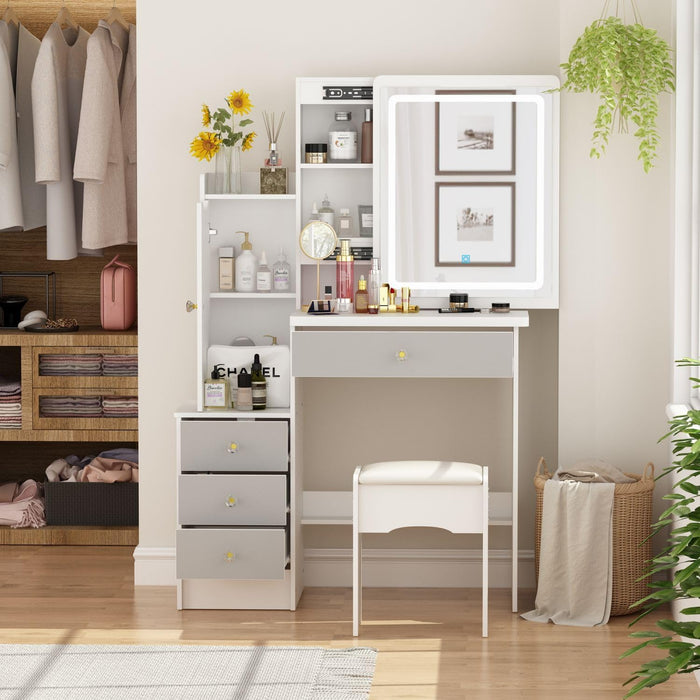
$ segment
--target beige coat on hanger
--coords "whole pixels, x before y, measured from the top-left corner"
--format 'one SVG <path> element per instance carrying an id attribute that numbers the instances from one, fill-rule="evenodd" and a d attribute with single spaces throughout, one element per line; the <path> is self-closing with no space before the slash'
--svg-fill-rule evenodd
<path id="1" fill-rule="evenodd" d="M 73 181 L 73 166 L 78 129 L 89 34 L 83 28 L 62 30 L 55 21 L 49 28 L 41 44 L 32 81 L 32 99 L 34 114 L 34 133 L 36 174 L 37 182 L 47 184 L 47 259 L 71 259 L 77 256 L 81 239 L 83 199 L 83 184 Z"/>
<path id="2" fill-rule="evenodd" d="M 136 243 L 137 239 L 137 173 L 136 100 L 136 29 L 135 25 L 129 25 L 129 44 L 120 99 L 121 105 L 123 142 L 125 157 L 126 196 L 128 236 L 129 243 Z"/>
<path id="3" fill-rule="evenodd" d="M 24 224 L 23 220 L 19 168 L 16 113 L 11 58 L 11 39 L 8 24 L 0 20 L 0 229 L 21 229 Z"/>

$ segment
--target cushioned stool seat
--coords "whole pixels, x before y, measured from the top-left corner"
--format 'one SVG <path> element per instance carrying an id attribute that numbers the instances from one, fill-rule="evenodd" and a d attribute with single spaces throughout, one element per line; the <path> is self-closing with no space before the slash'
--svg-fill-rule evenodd
<path id="1" fill-rule="evenodd" d="M 385 533 L 402 527 L 417 526 L 442 528 L 454 533 L 482 533 L 482 636 L 487 637 L 488 567 L 488 467 L 462 462 L 410 460 L 369 464 L 355 468 L 353 484 L 353 635 L 358 636 L 361 619 L 361 534 L 366 533 Z"/>

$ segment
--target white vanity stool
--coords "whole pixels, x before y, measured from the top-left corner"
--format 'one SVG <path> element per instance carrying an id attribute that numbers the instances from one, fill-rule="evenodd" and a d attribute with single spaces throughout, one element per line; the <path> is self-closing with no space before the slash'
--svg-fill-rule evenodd
<path id="1" fill-rule="evenodd" d="M 353 635 L 357 636 L 362 615 L 361 572 L 362 558 L 361 537 L 362 533 L 386 533 L 402 527 L 417 526 L 442 528 L 454 533 L 482 533 L 482 637 L 488 637 L 488 467 L 468 463 L 432 461 L 393 461 L 358 466 L 354 472 L 353 485 Z"/>

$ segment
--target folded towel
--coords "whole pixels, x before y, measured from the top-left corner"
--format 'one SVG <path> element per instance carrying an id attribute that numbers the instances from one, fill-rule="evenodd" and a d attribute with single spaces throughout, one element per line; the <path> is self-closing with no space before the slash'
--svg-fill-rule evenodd
<path id="1" fill-rule="evenodd" d="M 12 502 L 0 503 L 0 525 L 9 525 L 14 528 L 23 527 L 41 527 L 46 525 L 44 510 L 44 502 L 41 496 L 41 486 L 32 479 L 28 479 L 18 486 Z"/>
<path id="2" fill-rule="evenodd" d="M 569 468 L 559 467 L 553 478 L 556 480 L 569 480 L 592 483 L 636 483 L 635 479 L 628 476 L 618 468 L 599 458 L 581 460 Z"/>
<path id="3" fill-rule="evenodd" d="M 544 487 L 538 586 L 534 610 L 521 615 L 526 620 L 576 626 L 594 626 L 607 623 L 610 615 L 612 591 L 612 521 L 614 494 L 614 483 L 587 483 L 549 479 Z"/>

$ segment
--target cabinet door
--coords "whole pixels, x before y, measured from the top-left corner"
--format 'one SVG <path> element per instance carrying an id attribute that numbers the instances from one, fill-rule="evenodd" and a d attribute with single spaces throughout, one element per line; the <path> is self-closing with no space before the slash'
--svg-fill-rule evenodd
<path id="1" fill-rule="evenodd" d="M 182 472 L 286 472 L 288 468 L 288 421 L 250 420 L 251 421 L 206 419 L 182 419 L 181 424 L 181 455 L 180 468 Z"/>

